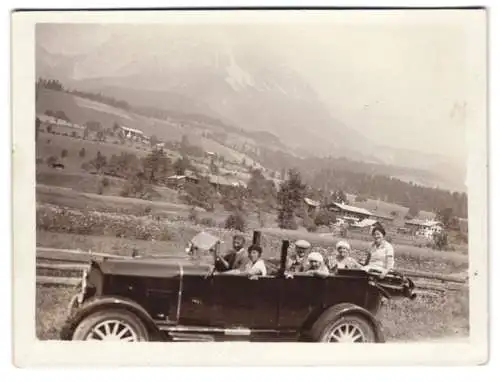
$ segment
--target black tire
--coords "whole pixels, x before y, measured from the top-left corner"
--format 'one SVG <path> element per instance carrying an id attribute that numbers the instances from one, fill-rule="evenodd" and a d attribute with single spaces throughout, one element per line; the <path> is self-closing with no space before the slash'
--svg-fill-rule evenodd
<path id="1" fill-rule="evenodd" d="M 128 342 L 145 342 L 149 341 L 149 334 L 147 329 L 141 320 L 134 314 L 126 310 L 114 310 L 101 310 L 86 317 L 78 324 L 73 333 L 72 338 L 73 341 L 91 340 L 95 339 L 99 340 L 99 338 L 89 338 L 93 331 L 103 325 L 108 321 L 108 326 L 117 325 L 117 330 L 121 331 L 125 330 L 124 336 L 129 333 L 130 335 L 124 338 L 132 338 L 133 340 Z"/>
<path id="2" fill-rule="evenodd" d="M 333 334 L 338 335 L 344 331 L 352 333 L 351 337 L 352 340 L 346 342 L 368 342 L 366 343 L 376 342 L 376 334 L 372 325 L 368 320 L 360 315 L 354 314 L 347 314 L 339 316 L 333 311 L 329 312 L 327 311 L 313 324 L 310 332 L 311 338 L 314 342 L 343 342 L 331 338 Z"/>

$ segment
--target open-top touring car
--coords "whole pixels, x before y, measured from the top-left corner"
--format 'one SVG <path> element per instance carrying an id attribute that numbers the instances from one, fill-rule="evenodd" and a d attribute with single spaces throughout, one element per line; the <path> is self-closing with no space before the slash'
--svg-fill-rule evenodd
<path id="1" fill-rule="evenodd" d="M 279 266 L 265 276 L 254 279 L 238 274 L 216 273 L 212 265 L 203 260 L 211 257 L 196 257 L 200 250 L 214 253 L 219 250 L 220 239 L 203 232 L 193 238 L 187 250 L 189 255 L 161 258 L 153 257 L 93 260 L 83 276 L 80 293 L 75 295 L 70 305 L 67 320 L 61 332 L 62 340 L 178 341 L 209 341 L 232 340 L 265 341 L 362 342 L 384 342 L 383 330 L 376 316 L 383 298 L 414 298 L 414 284 L 408 277 L 394 273 L 382 278 L 363 270 L 340 270 L 326 277 L 299 275 L 286 278 L 285 267 L 290 242 L 283 239 Z M 253 241 L 260 240 L 260 232 L 255 232 Z"/>

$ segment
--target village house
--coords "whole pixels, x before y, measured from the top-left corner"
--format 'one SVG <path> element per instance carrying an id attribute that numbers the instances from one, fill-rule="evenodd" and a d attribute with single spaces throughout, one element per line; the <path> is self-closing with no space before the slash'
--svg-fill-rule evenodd
<path id="1" fill-rule="evenodd" d="M 131 140 L 138 141 L 142 141 L 147 138 L 145 135 L 143 131 L 137 129 L 129 128 L 125 126 L 120 126 L 120 128 L 126 138 Z"/>
<path id="2" fill-rule="evenodd" d="M 443 225 L 441 222 L 433 220 L 428 220 L 412 219 L 405 222 L 405 227 L 409 229 L 412 235 L 425 237 L 431 239 L 435 233 L 439 233 L 443 231 Z"/>
<path id="3" fill-rule="evenodd" d="M 246 184 L 243 181 L 239 180 L 231 180 L 230 178 L 223 176 L 210 174 L 208 178 L 209 178 L 209 183 L 214 187 L 216 191 L 220 192 L 224 192 L 229 190 L 231 188 L 237 187 L 241 187 L 246 188 Z"/>
<path id="4" fill-rule="evenodd" d="M 198 183 L 199 179 L 195 176 L 190 174 L 185 174 L 187 175 L 174 175 L 167 178 L 167 186 L 171 188 L 177 189 L 181 189 L 183 188 L 185 184 L 189 182 L 194 184 Z"/>
<path id="5" fill-rule="evenodd" d="M 367 218 L 355 223 L 353 223 L 350 227 L 350 229 L 359 232 L 368 233 L 366 234 L 371 234 L 372 229 L 374 225 L 375 225 L 380 222 L 379 221 L 375 219 L 371 218 Z"/>
<path id="6" fill-rule="evenodd" d="M 374 214 L 366 209 L 340 203 L 334 202 L 327 205 L 326 207 L 328 210 L 336 213 L 337 217 L 351 223 L 355 223 L 365 219 L 372 218 Z"/>

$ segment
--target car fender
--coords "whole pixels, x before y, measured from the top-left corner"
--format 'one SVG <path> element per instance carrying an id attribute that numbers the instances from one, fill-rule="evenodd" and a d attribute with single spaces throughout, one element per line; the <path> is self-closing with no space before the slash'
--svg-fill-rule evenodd
<path id="1" fill-rule="evenodd" d="M 78 307 L 73 309 L 61 331 L 61 340 L 70 340 L 73 332 L 81 321 L 90 315 L 100 310 L 107 309 L 124 309 L 132 313 L 136 314 L 138 318 L 142 321 L 150 333 L 157 335 L 161 334 L 154 321 L 147 311 L 144 308 L 134 301 L 130 299 L 117 296 L 107 296 L 103 297 L 95 297 L 91 298 Z"/>
<path id="2" fill-rule="evenodd" d="M 322 314 L 317 315 L 314 320 L 315 321 L 325 313 L 331 314 L 336 318 L 347 315 L 358 315 L 368 320 L 374 330 L 376 342 L 381 343 L 385 343 L 385 337 L 382 326 L 378 319 L 371 313 L 367 310 L 360 306 L 350 303 L 339 303 L 326 308 L 320 313 Z"/>

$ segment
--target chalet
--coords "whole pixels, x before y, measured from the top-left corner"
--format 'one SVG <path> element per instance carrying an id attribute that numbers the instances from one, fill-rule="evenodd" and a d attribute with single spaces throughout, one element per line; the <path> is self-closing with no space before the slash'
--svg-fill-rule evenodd
<path id="1" fill-rule="evenodd" d="M 315 211 L 319 208 L 320 204 L 320 202 L 312 200 L 312 199 L 306 197 L 305 199 L 304 197 L 304 202 L 306 206 L 308 213 L 311 213 Z"/>
<path id="2" fill-rule="evenodd" d="M 143 131 L 137 129 L 129 128 L 125 126 L 120 126 L 120 128 L 125 136 L 126 138 L 137 141 L 145 139 L 145 135 Z"/>
<path id="3" fill-rule="evenodd" d="M 365 232 L 371 235 L 371 231 L 374 225 L 375 225 L 380 222 L 379 221 L 375 219 L 372 218 L 368 218 L 352 224 L 350 227 L 351 230 L 359 231 L 361 232 Z"/>
<path id="4" fill-rule="evenodd" d="M 246 188 L 246 184 L 243 181 L 239 180 L 231 180 L 230 178 L 223 176 L 210 174 L 208 177 L 209 183 L 218 191 L 222 192 L 226 191 L 231 188 L 240 187 Z"/>
<path id="5" fill-rule="evenodd" d="M 167 178 L 167 186 L 171 188 L 182 188 L 187 182 L 194 183 L 194 184 L 198 183 L 199 179 L 195 176 L 189 174 L 187 175 L 174 175 Z"/>
<path id="6" fill-rule="evenodd" d="M 327 209 L 331 211 L 336 213 L 338 217 L 343 219 L 347 221 L 357 222 L 361 220 L 371 218 L 373 217 L 373 213 L 365 209 L 345 204 L 333 202 L 327 205 Z"/>
<path id="7" fill-rule="evenodd" d="M 376 219 L 380 222 L 382 223 L 383 222 L 388 223 L 394 221 L 394 218 L 395 217 L 382 214 L 377 213 L 373 213 L 372 217 Z"/>
<path id="8" fill-rule="evenodd" d="M 432 238 L 433 234 L 441 232 L 443 229 L 443 225 L 440 221 L 428 220 L 412 219 L 405 222 L 405 227 L 409 229 L 413 235 L 419 236 L 423 236 L 428 238 Z"/>

